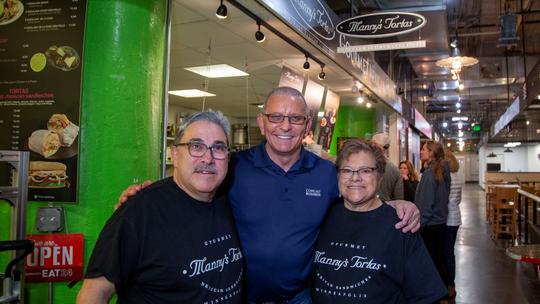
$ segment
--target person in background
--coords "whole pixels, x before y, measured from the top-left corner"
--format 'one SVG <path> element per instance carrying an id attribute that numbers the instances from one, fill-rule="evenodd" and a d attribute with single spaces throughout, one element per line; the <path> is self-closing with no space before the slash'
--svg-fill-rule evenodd
<path id="1" fill-rule="evenodd" d="M 166 178 L 147 187 L 118 208 L 102 230 L 87 267 L 86 277 L 77 298 L 79 304 L 107 303 L 114 292 L 118 293 L 118 303 L 230 303 L 243 303 L 243 278 L 245 273 L 243 256 L 226 193 L 217 190 L 227 174 L 229 157 L 229 121 L 219 112 L 200 112 L 188 117 L 177 134 L 172 149 L 174 169 L 173 177 Z"/>
<path id="2" fill-rule="evenodd" d="M 416 189 L 419 182 L 418 174 L 412 164 L 409 160 L 404 160 L 400 162 L 399 167 L 400 173 L 402 177 L 404 189 L 404 199 L 407 201 L 414 202 Z"/>
<path id="3" fill-rule="evenodd" d="M 427 141 L 422 147 L 419 158 L 427 164 L 417 187 L 414 203 L 417 205 L 421 213 L 421 228 L 420 232 L 428 250 L 444 282 L 447 282 L 447 272 L 444 254 L 444 244 L 446 237 L 446 224 L 448 213 L 449 193 L 451 180 L 449 168 L 444 158 L 444 151 L 442 145 L 436 141 Z"/>
<path id="4" fill-rule="evenodd" d="M 302 143 L 305 149 L 326 160 L 328 160 L 332 162 L 335 162 L 335 157 L 323 149 L 321 145 L 317 144 L 314 140 L 314 135 L 312 130 L 310 130 L 303 140 Z"/>
<path id="5" fill-rule="evenodd" d="M 246 264 L 247 296 L 248 303 L 282 303 L 297 304 L 311 303 L 310 288 L 310 280 L 315 244 L 321 224 L 330 206 L 338 196 L 335 165 L 303 149 L 302 140 L 311 127 L 309 110 L 303 96 L 298 90 L 288 87 L 278 87 L 270 92 L 256 120 L 265 140 L 257 146 L 232 154 L 228 180 L 229 198 L 236 224 Z M 418 210 L 415 205 L 405 201 L 389 202 L 401 220 L 394 227 L 405 232 L 417 230 Z M 119 204 L 144 186 L 138 185 L 130 187 L 123 192 L 119 200 Z"/>
<path id="6" fill-rule="evenodd" d="M 386 166 L 384 175 L 383 175 L 379 185 L 378 192 L 382 200 L 386 201 L 395 200 L 399 200 L 404 199 L 404 194 L 403 183 L 400 172 L 397 166 L 388 159 L 389 150 L 390 146 L 390 139 L 387 133 L 376 133 L 372 138 L 372 142 L 373 142 L 383 149 L 386 160 Z"/>
<path id="7" fill-rule="evenodd" d="M 398 220 L 392 207 L 376 196 L 377 187 L 386 167 L 386 160 L 381 150 L 374 144 L 358 139 L 352 139 L 346 141 L 341 149 L 336 162 L 339 190 L 342 198 L 332 206 L 321 228 L 316 248 L 313 267 L 313 284 L 312 291 L 314 303 L 386 303 L 432 303 L 444 296 L 447 291 L 428 252 L 420 235 L 416 233 L 403 234 L 394 229 L 394 223 Z"/>
<path id="8" fill-rule="evenodd" d="M 446 223 L 446 239 L 444 251 L 445 259 L 447 267 L 447 283 L 449 297 L 453 299 L 456 295 L 455 284 L 455 274 L 456 270 L 455 263 L 455 256 L 454 249 L 459 227 L 462 223 L 460 209 L 459 205 L 461 201 L 462 188 L 463 182 L 460 175 L 458 172 L 460 167 L 459 163 L 453 153 L 449 150 L 445 148 L 445 159 L 448 163 L 451 174 L 451 181 L 448 208 L 448 215 Z"/>

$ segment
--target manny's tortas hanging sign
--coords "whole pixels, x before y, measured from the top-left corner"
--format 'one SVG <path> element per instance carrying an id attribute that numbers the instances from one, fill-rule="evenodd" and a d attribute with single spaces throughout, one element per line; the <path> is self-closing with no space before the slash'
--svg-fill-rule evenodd
<path id="1" fill-rule="evenodd" d="M 426 18 L 420 14 L 405 12 L 379 12 L 381 13 L 376 13 L 357 16 L 345 20 L 339 23 L 336 27 L 336 31 L 344 35 L 353 37 L 370 39 L 375 38 L 381 38 L 401 35 L 415 31 L 426 25 Z"/>

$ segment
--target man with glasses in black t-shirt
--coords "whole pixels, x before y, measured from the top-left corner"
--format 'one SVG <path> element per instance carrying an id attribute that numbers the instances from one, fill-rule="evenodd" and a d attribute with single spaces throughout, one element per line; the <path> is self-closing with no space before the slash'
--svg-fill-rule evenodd
<path id="1" fill-rule="evenodd" d="M 219 192 L 218 188 L 226 176 L 228 167 L 230 124 L 220 112 L 199 112 L 187 118 L 176 137 L 171 151 L 174 165 L 174 176 L 154 183 L 132 197 L 115 212 L 102 231 L 92 254 L 83 285 L 76 303 L 107 303 L 113 293 L 118 293 L 118 303 L 241 303 L 244 271 L 244 262 L 226 193 Z"/>

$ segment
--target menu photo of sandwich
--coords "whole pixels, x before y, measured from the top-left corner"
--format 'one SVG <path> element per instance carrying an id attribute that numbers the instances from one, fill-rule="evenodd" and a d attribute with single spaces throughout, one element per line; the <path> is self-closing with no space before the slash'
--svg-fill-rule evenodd
<path id="1" fill-rule="evenodd" d="M 22 14 L 24 10 L 24 6 L 20 0 L 0 0 L 0 25 L 4 25 L 9 24 L 17 20 Z"/>
<path id="2" fill-rule="evenodd" d="M 65 164 L 59 162 L 45 161 L 30 161 L 29 165 L 28 188 L 47 188 L 51 189 L 56 188 L 69 188 L 70 185 L 66 173 L 67 168 Z"/>
<path id="3" fill-rule="evenodd" d="M 62 148 L 68 148 L 72 146 L 79 133 L 79 127 L 70 121 L 65 114 L 53 114 L 49 119 L 47 123 L 47 129 L 34 130 L 28 140 L 28 146 L 30 150 L 41 155 L 45 158 L 52 158 Z"/>

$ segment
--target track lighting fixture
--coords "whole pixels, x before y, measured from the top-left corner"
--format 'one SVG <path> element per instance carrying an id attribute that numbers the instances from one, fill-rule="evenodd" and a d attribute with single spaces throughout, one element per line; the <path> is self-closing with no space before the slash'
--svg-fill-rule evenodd
<path id="1" fill-rule="evenodd" d="M 310 69 L 310 65 L 308 61 L 308 57 L 309 58 L 307 54 L 305 56 L 306 60 L 303 65 L 303 67 L 304 71 L 308 71 Z"/>
<path id="2" fill-rule="evenodd" d="M 221 0 L 220 5 L 217 10 L 216 13 L 216 17 L 220 19 L 226 19 L 228 15 L 227 14 L 227 7 L 223 4 L 223 0 Z"/>
<path id="3" fill-rule="evenodd" d="M 258 29 L 255 33 L 255 37 L 257 42 L 259 43 L 263 43 L 264 42 L 266 38 L 264 34 L 260 31 L 261 25 L 261 20 L 259 19 L 257 19 L 257 23 Z"/>
<path id="4" fill-rule="evenodd" d="M 321 71 L 318 75 L 318 79 L 320 80 L 324 80 L 326 75 L 325 74 L 324 69 L 324 65 L 321 65 Z"/>

